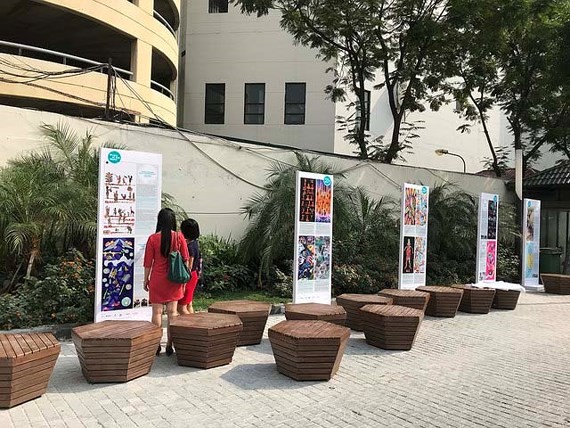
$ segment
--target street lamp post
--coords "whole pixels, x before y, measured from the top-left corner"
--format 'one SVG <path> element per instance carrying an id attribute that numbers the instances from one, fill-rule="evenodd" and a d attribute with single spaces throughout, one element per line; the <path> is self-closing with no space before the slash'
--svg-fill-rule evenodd
<path id="1" fill-rule="evenodd" d="M 463 157 L 458 154 L 450 152 L 446 149 L 436 149 L 435 152 L 438 156 L 449 155 L 454 156 L 460 158 L 463 163 L 463 173 L 466 173 L 466 163 Z"/>

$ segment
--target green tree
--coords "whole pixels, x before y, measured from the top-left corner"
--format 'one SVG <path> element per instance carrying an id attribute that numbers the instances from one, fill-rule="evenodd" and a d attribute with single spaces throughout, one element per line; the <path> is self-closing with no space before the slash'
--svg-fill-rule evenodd
<path id="1" fill-rule="evenodd" d="M 312 158 L 300 153 L 296 153 L 297 164 L 293 166 L 275 162 L 270 168 L 267 183 L 264 191 L 254 194 L 242 208 L 242 212 L 246 215 L 250 222 L 240 243 L 240 251 L 246 262 L 254 261 L 259 263 L 261 273 L 267 273 L 272 264 L 276 261 L 292 259 L 295 215 L 295 189 L 296 183 L 295 176 L 297 171 L 303 171 L 331 175 L 335 177 L 333 196 L 334 215 L 333 226 L 335 236 L 345 234 L 348 223 L 346 219 L 350 214 L 349 204 L 351 189 L 343 183 L 343 175 L 322 161 L 318 157 Z"/>
<path id="2" fill-rule="evenodd" d="M 16 263 L 14 279 L 25 264 L 25 276 L 29 278 L 37 262 L 47 249 L 51 255 L 62 254 L 72 247 L 78 247 L 87 252 L 92 252 L 96 229 L 98 151 L 93 144 L 93 137 L 88 133 L 81 138 L 63 123 L 56 126 L 43 125 L 41 129 L 47 144 L 42 150 L 29 153 L 8 162 L 7 166 L 0 170 L 0 222 L 3 238 L 3 253 Z"/>
<path id="3" fill-rule="evenodd" d="M 566 153 L 569 131 L 570 77 L 567 66 L 570 62 L 567 45 L 569 39 L 570 3 L 565 0 L 510 0 L 498 3 L 492 0 L 453 0 L 451 10 L 453 35 L 443 49 L 445 60 L 433 65 L 435 69 L 444 70 L 436 84 L 453 95 L 460 105 L 459 113 L 471 121 L 481 122 L 492 156 L 492 167 L 499 176 L 501 172 L 501 156 L 495 148 L 487 129 L 487 116 L 492 106 L 498 106 L 505 113 L 513 139 L 513 149 L 523 149 L 525 168 L 540 156 L 540 149 L 546 147 Z M 467 124 L 459 128 L 463 133 L 470 128 Z"/>
<path id="4" fill-rule="evenodd" d="M 371 157 L 389 163 L 401 157 L 401 153 L 410 146 L 410 138 L 417 127 L 405 123 L 406 113 L 425 110 L 424 100 L 437 107 L 442 98 L 428 93 L 427 65 L 438 52 L 439 47 L 445 40 L 449 0 L 430 0 L 426 1 L 408 0 L 235 0 L 244 13 L 257 13 L 260 17 L 273 9 L 278 10 L 282 16 L 281 25 L 301 44 L 316 49 L 324 60 L 336 62 L 334 68 L 337 73 L 332 85 L 325 89 L 334 102 L 345 100 L 347 89 L 356 96 L 356 102 L 349 104 L 358 111 L 348 134 L 358 146 L 361 159 Z M 377 89 L 385 87 L 393 122 L 393 128 L 390 141 L 372 146 L 364 129 L 367 119 L 364 84 L 375 77 L 376 71 L 383 78 Z"/>

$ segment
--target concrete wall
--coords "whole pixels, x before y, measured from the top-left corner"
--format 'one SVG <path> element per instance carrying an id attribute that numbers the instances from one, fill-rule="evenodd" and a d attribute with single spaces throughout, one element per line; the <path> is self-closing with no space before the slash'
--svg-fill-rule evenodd
<path id="1" fill-rule="evenodd" d="M 0 106 L 0 164 L 4 165 L 7 160 L 27 151 L 43 146 L 39 127 L 42 123 L 53 124 L 64 122 L 81 134 L 89 132 L 96 136 L 98 144 L 108 141 L 122 144 L 133 150 L 159 153 L 163 153 L 164 191 L 175 196 L 178 202 L 190 215 L 198 220 L 204 233 L 212 233 L 239 238 L 247 225 L 245 217 L 240 214 L 240 209 L 248 199 L 265 184 L 268 169 L 274 161 L 294 163 L 295 157 L 292 151 L 267 147 L 240 144 L 193 134 L 185 134 L 188 140 L 176 132 L 146 127 L 113 124 L 91 120 L 72 118 L 50 113 Z M 512 200 L 502 180 L 437 170 L 380 164 L 332 156 L 321 156 L 339 170 L 345 170 L 348 182 L 354 186 L 364 186 L 373 197 L 389 195 L 399 200 L 401 185 L 405 182 L 429 184 L 451 181 L 476 196 L 482 191 L 500 194 L 502 200 Z"/>

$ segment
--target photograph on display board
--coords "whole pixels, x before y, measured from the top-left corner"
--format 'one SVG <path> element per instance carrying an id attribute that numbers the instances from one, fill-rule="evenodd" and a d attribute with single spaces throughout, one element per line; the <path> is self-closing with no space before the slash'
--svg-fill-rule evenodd
<path id="1" fill-rule="evenodd" d="M 488 208 L 487 235 L 487 239 L 497 239 L 496 233 L 497 231 L 497 202 L 494 200 L 488 200 Z"/>
<path id="2" fill-rule="evenodd" d="M 298 243 L 298 280 L 315 280 L 315 236 L 304 236 L 299 236 Z"/>
<path id="3" fill-rule="evenodd" d="M 496 241 L 487 241 L 486 246 L 485 280 L 494 280 L 496 275 L 495 271 L 496 267 Z"/>
<path id="4" fill-rule="evenodd" d="M 299 214 L 299 222 L 315 222 L 316 184 L 315 185 L 316 180 L 308 178 L 301 178 L 301 189 L 300 193 Z"/>
<path id="5" fill-rule="evenodd" d="M 316 279 L 330 279 L 331 259 L 331 241 L 330 237 L 326 236 L 317 236 L 315 242 L 315 251 L 314 251 L 316 262 L 315 271 L 315 275 Z"/>
<path id="6" fill-rule="evenodd" d="M 133 308 L 134 264 L 134 238 L 103 238 L 102 267 L 102 282 L 101 311 L 109 311 Z"/>
<path id="7" fill-rule="evenodd" d="M 420 192 L 416 192 L 417 196 L 415 217 L 416 215 L 415 224 L 419 226 L 425 226 L 427 221 L 428 207 L 428 197 L 427 193 Z"/>
<path id="8" fill-rule="evenodd" d="M 525 235 L 525 239 L 528 241 L 534 241 L 534 225 L 535 207 L 531 205 L 529 201 L 527 208 L 526 228 Z"/>
<path id="9" fill-rule="evenodd" d="M 131 174 L 124 174 L 108 171 L 105 175 L 104 221 L 103 224 L 103 234 L 133 234 L 135 222 L 136 194 L 135 189 L 135 183 Z"/>
<path id="10" fill-rule="evenodd" d="M 536 242 L 526 242 L 526 267 L 525 278 L 538 278 L 539 274 L 539 260 L 538 256 L 539 254 L 539 250 Z"/>
<path id="11" fill-rule="evenodd" d="M 414 188 L 406 188 L 405 193 L 404 216 L 404 225 L 416 225 L 417 208 L 418 190 Z"/>
<path id="12" fill-rule="evenodd" d="M 316 217 L 315 215 L 316 222 L 327 223 L 331 223 L 332 189 L 330 182 L 328 187 L 323 180 L 316 180 Z"/>
<path id="13" fill-rule="evenodd" d="M 426 246 L 427 242 L 426 238 L 420 237 L 415 237 L 414 249 L 414 253 L 413 268 L 414 273 L 425 273 L 426 269 Z"/>
<path id="14" fill-rule="evenodd" d="M 402 272 L 405 274 L 412 274 L 414 271 L 414 264 L 415 242 L 416 237 L 409 236 L 405 236 L 404 239 L 403 262 Z"/>

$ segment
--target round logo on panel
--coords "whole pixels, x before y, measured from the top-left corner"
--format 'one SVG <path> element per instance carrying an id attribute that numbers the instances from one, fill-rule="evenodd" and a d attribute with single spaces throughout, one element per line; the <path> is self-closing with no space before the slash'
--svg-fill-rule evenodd
<path id="1" fill-rule="evenodd" d="M 108 155 L 108 161 L 114 164 L 119 163 L 121 160 L 121 156 L 119 152 L 115 151 L 111 151 Z"/>
<path id="2" fill-rule="evenodd" d="M 332 181 L 330 177 L 329 176 L 325 176 L 323 179 L 323 181 L 324 185 L 328 187 L 329 186 L 332 184 Z"/>
<path id="3" fill-rule="evenodd" d="M 427 187 L 425 186 L 423 186 L 421 190 L 423 194 L 426 194 L 427 192 Z"/>

